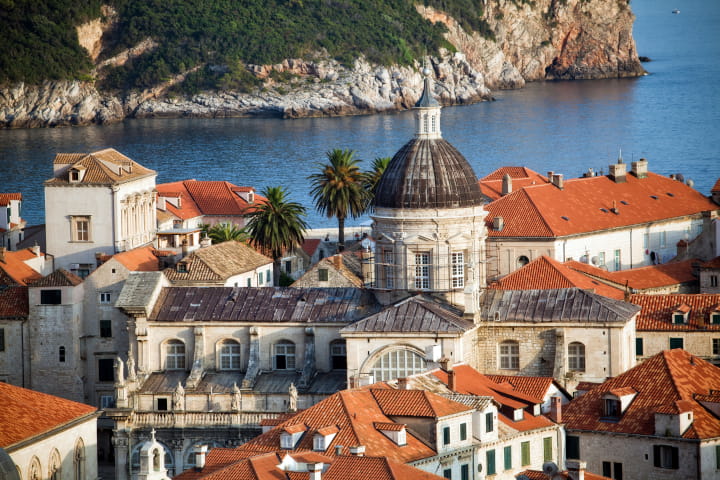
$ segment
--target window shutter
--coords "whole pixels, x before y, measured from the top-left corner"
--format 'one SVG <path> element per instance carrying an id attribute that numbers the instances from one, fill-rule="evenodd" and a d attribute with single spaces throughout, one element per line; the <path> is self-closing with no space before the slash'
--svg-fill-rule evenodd
<path id="1" fill-rule="evenodd" d="M 636 355 L 639 356 L 643 355 L 643 338 L 636 338 Z"/>

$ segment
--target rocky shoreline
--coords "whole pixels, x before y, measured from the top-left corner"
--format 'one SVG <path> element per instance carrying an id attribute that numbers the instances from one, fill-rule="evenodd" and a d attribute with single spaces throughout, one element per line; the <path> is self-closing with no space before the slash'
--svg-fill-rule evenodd
<path id="1" fill-rule="evenodd" d="M 47 82 L 39 86 L 19 84 L 0 90 L 0 128 L 31 128 L 112 123 L 128 118 L 211 118 L 249 116 L 275 116 L 285 118 L 370 114 L 410 108 L 421 94 L 422 86 L 419 63 L 413 66 L 376 66 L 360 58 L 350 69 L 331 59 L 313 61 L 290 59 L 275 65 L 248 65 L 248 70 L 264 82 L 262 87 L 250 93 L 227 91 L 204 92 L 192 95 L 172 96 L 167 94 L 168 87 L 183 80 L 181 76 L 149 91 L 116 94 L 99 91 L 92 82 L 71 81 Z M 527 81 L 584 79 L 637 76 L 645 73 L 637 54 L 632 36 L 633 15 L 628 6 L 614 0 L 538 0 L 532 5 L 509 1 L 488 2 L 486 16 L 495 35 L 495 40 L 465 32 L 452 17 L 428 7 L 418 6 L 420 14 L 432 21 L 444 23 L 448 30 L 446 38 L 458 51 L 443 50 L 429 61 L 435 77 L 435 95 L 443 105 L 466 104 L 493 99 L 491 89 L 522 88 Z M 93 23 L 93 28 L 78 29 L 82 44 L 93 45 L 95 59 L 102 30 Z M 289 81 L 280 83 L 272 79 L 271 72 L 282 73 Z M 114 60 L 119 64 L 132 60 L 131 51 Z M 138 55 L 152 46 L 152 39 L 137 51 Z"/>

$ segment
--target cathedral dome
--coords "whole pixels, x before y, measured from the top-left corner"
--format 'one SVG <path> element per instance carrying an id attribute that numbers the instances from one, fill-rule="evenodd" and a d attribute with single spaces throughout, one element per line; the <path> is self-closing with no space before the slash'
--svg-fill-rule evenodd
<path id="1" fill-rule="evenodd" d="M 416 136 L 401 148 L 392 159 L 378 184 L 373 202 L 374 207 L 397 208 L 454 208 L 478 206 L 484 204 L 477 178 L 472 168 L 460 152 L 443 138 L 426 138 Z"/>

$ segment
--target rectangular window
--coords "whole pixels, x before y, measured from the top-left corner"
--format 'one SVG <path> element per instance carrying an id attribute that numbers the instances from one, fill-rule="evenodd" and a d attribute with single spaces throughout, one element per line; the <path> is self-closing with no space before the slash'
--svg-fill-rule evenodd
<path id="1" fill-rule="evenodd" d="M 720 471 L 720 445 L 716 445 L 715 449 L 716 459 L 716 469 L 719 469 Z"/>
<path id="2" fill-rule="evenodd" d="M 713 287 L 717 287 L 718 285 L 718 276 L 716 275 L 710 275 L 710 286 Z"/>
<path id="3" fill-rule="evenodd" d="M 500 346 L 500 369 L 506 369 L 515 370 L 519 369 L 519 343 L 511 341 L 505 341 Z"/>
<path id="4" fill-rule="evenodd" d="M 469 468 L 469 464 L 463 464 L 460 469 L 461 475 L 461 480 L 470 480 Z"/>
<path id="5" fill-rule="evenodd" d="M 5 351 L 5 332 L 4 328 L 0 328 L 0 351 Z"/>
<path id="6" fill-rule="evenodd" d="M 511 446 L 507 446 L 505 447 L 504 448 L 504 470 L 508 470 L 512 468 L 512 448 Z"/>
<path id="7" fill-rule="evenodd" d="M 665 248 L 666 246 L 666 233 L 665 231 L 661 231 L 659 235 L 659 247 L 661 248 Z"/>
<path id="8" fill-rule="evenodd" d="M 521 466 L 526 466 L 530 464 L 530 442 L 528 441 L 524 441 L 526 442 L 521 442 Z"/>
<path id="9" fill-rule="evenodd" d="M 552 438 L 553 437 L 544 437 L 543 440 L 543 454 L 544 462 L 552 461 L 553 457 Z"/>
<path id="10" fill-rule="evenodd" d="M 622 463 L 614 462 L 613 467 L 613 474 L 612 478 L 615 480 L 623 480 L 623 474 Z"/>
<path id="11" fill-rule="evenodd" d="M 328 281 L 329 277 L 329 274 L 328 269 L 322 268 L 318 270 L 318 280 L 321 281 Z"/>
<path id="12" fill-rule="evenodd" d="M 610 478 L 611 478 L 612 472 L 612 466 L 611 462 L 607 461 L 602 461 L 602 466 L 603 476 Z"/>
<path id="13" fill-rule="evenodd" d="M 636 339 L 636 356 L 641 356 L 645 353 L 642 352 L 644 351 L 643 338 L 639 337 L 637 338 Z"/>
<path id="14" fill-rule="evenodd" d="M 284 267 L 285 273 L 289 274 L 292 273 L 292 261 L 290 260 L 286 260 L 285 263 L 285 269 Z"/>
<path id="15" fill-rule="evenodd" d="M 610 398 L 606 398 L 604 401 L 604 416 L 607 417 L 616 418 L 620 416 L 620 410 L 621 404 L 619 400 Z"/>
<path id="16" fill-rule="evenodd" d="M 112 337 L 112 333 L 111 320 L 100 320 L 99 324 L 100 328 L 100 336 L 104 338 L 108 338 Z"/>
<path id="17" fill-rule="evenodd" d="M 430 289 L 430 257 L 429 253 L 415 253 L 415 288 L 420 289 Z"/>
<path id="18" fill-rule="evenodd" d="M 392 250 L 383 250 L 383 258 L 385 282 L 385 287 L 389 289 L 394 288 L 394 275 L 393 271 L 394 267 L 394 261 L 393 254 Z"/>
<path id="19" fill-rule="evenodd" d="M 485 426 L 486 432 L 492 432 L 494 428 L 494 416 L 493 412 L 489 412 L 485 414 Z"/>
<path id="20" fill-rule="evenodd" d="M 98 359 L 98 381 L 103 382 L 114 382 L 114 359 Z"/>
<path id="21" fill-rule="evenodd" d="M 566 435 L 566 455 L 568 459 L 580 459 L 580 438 L 577 436 Z"/>
<path id="22" fill-rule="evenodd" d="M 446 445 L 450 444 L 450 427 L 448 426 L 444 427 L 443 428 L 443 444 Z"/>
<path id="23" fill-rule="evenodd" d="M 467 438 L 467 424 L 465 423 L 461 423 L 460 426 L 460 440 L 466 440 Z"/>
<path id="24" fill-rule="evenodd" d="M 157 398 L 156 401 L 156 410 L 161 411 L 167 411 L 168 409 L 168 399 L 166 398 Z"/>
<path id="25" fill-rule="evenodd" d="M 115 406 L 115 399 L 113 395 L 101 395 L 100 398 L 100 408 L 103 409 L 110 408 L 114 408 Z"/>
<path id="26" fill-rule="evenodd" d="M 495 450 L 494 449 L 486 451 L 487 475 L 493 475 L 496 473 L 495 456 Z"/>
<path id="27" fill-rule="evenodd" d="M 262 285 L 264 283 L 263 276 L 263 272 L 259 272 L 258 275 L 258 285 Z"/>
<path id="28" fill-rule="evenodd" d="M 603 251 L 598 253 L 598 266 L 605 266 L 606 262 L 605 256 L 605 252 Z"/>
<path id="29" fill-rule="evenodd" d="M 451 266 L 452 284 L 452 288 L 460 288 L 464 287 L 464 252 L 451 253 Z"/>
<path id="30" fill-rule="evenodd" d="M 444 469 L 443 472 L 443 478 L 451 480 L 452 478 L 452 470 L 450 469 Z"/>
<path id="31" fill-rule="evenodd" d="M 101 292 L 99 295 L 99 300 L 101 304 L 107 304 L 111 303 L 111 293 L 109 292 Z"/>
<path id="32" fill-rule="evenodd" d="M 266 273 L 265 278 L 266 276 L 266 282 L 271 285 L 272 285 L 272 277 L 271 270 L 267 270 Z"/>
<path id="33" fill-rule="evenodd" d="M 644 234 L 643 232 L 643 249 L 649 249 L 649 233 L 645 232 Z"/>
<path id="34" fill-rule="evenodd" d="M 614 251 L 614 270 L 617 271 L 621 269 L 621 250 L 618 249 Z"/>
<path id="35" fill-rule="evenodd" d="M 72 241 L 81 242 L 88 242 L 91 240 L 90 223 L 90 216 L 72 216 L 71 219 Z"/>
<path id="36" fill-rule="evenodd" d="M 720 355 L 720 338 L 713 338 L 712 341 L 712 354 L 715 355 Z"/>
<path id="37" fill-rule="evenodd" d="M 673 324 L 684 324 L 685 322 L 685 315 L 681 313 L 675 313 L 677 314 L 673 314 Z"/>
<path id="38" fill-rule="evenodd" d="M 247 287 L 251 287 L 252 286 L 251 283 L 252 285 L 252 280 L 251 278 L 247 278 Z"/>
<path id="39" fill-rule="evenodd" d="M 680 348 L 680 349 L 684 348 L 684 343 L 683 338 L 670 338 L 669 341 L 669 348 L 672 349 Z"/>
<path id="40" fill-rule="evenodd" d="M 62 298 L 61 294 L 61 290 L 41 290 L 40 295 L 40 303 L 44 305 L 57 305 L 61 304 L 61 300 Z"/>
<path id="41" fill-rule="evenodd" d="M 653 449 L 654 451 L 654 466 L 659 468 L 668 469 L 679 469 L 679 449 L 676 447 L 668 445 L 654 445 Z"/>

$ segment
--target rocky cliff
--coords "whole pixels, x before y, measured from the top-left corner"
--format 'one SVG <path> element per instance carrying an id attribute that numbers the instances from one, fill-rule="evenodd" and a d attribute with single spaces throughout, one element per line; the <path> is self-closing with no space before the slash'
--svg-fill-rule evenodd
<path id="1" fill-rule="evenodd" d="M 311 60 L 290 59 L 276 65 L 248 65 L 248 69 L 263 82 L 262 87 L 250 93 L 219 91 L 182 96 L 170 96 L 166 93 L 169 87 L 183 80 L 182 74 L 148 91 L 119 94 L 98 91 L 92 82 L 48 82 L 39 86 L 20 84 L 0 90 L 0 127 L 36 127 L 103 123 L 122 120 L 127 117 L 216 117 L 250 115 L 270 115 L 287 117 L 360 114 L 410 108 L 419 96 L 422 86 L 418 65 L 413 67 L 372 65 L 361 58 L 348 68 L 330 59 Z M 447 26 L 446 40 L 458 51 L 443 50 L 430 61 L 436 77 L 435 94 L 445 105 L 475 102 L 492 98 L 490 88 L 521 88 L 527 81 L 635 76 L 643 74 L 632 36 L 633 15 L 625 0 L 497 0 L 486 3 L 484 16 L 495 38 L 486 38 L 475 32 L 466 32 L 450 15 L 429 7 L 417 6 L 418 13 L 434 22 L 441 22 Z M 98 58 L 103 25 L 95 21 L 78 29 L 79 38 L 94 60 Z M 134 48 L 102 62 L 121 64 L 155 46 L 151 38 Z"/>

